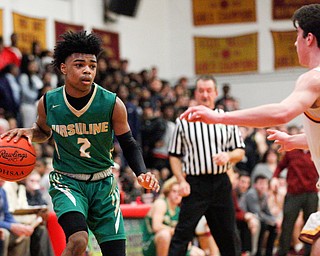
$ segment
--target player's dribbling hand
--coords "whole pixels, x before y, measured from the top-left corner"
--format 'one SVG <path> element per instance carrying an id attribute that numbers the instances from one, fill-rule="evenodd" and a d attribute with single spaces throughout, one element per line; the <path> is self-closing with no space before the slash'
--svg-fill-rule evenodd
<path id="1" fill-rule="evenodd" d="M 138 183 L 143 187 L 146 189 L 150 189 L 157 192 L 160 190 L 160 186 L 158 181 L 155 176 L 155 175 L 150 172 L 146 172 L 148 173 L 143 173 L 138 176 L 137 179 Z"/>
<path id="2" fill-rule="evenodd" d="M 10 141 L 12 138 L 14 142 L 16 142 L 23 136 L 27 138 L 28 138 L 28 142 L 31 146 L 32 142 L 32 130 L 29 128 L 17 128 L 10 130 L 0 135 L 0 137 L 1 139 L 6 138 L 7 141 Z"/>

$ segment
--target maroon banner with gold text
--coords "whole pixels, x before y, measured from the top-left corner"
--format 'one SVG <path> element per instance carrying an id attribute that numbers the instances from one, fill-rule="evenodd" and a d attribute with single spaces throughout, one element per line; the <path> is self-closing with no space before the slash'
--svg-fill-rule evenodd
<path id="1" fill-rule="evenodd" d="M 120 59 L 119 40 L 119 34 L 117 33 L 107 31 L 96 29 L 93 28 L 92 31 L 93 32 L 101 37 L 103 43 L 103 47 L 106 53 L 108 58 L 113 59 L 119 60 Z"/>
<path id="2" fill-rule="evenodd" d="M 46 19 L 42 19 L 21 15 L 17 13 L 13 13 L 13 23 L 14 31 L 17 35 L 19 39 L 17 45 L 21 52 L 25 54 L 31 53 L 32 49 L 32 43 L 35 41 L 39 42 L 41 49 L 47 49 L 46 38 Z"/>
<path id="3" fill-rule="evenodd" d="M 82 25 L 78 25 L 65 23 L 61 22 L 55 21 L 55 35 L 56 41 L 57 41 L 61 40 L 60 35 L 64 34 L 65 32 L 70 31 L 75 32 L 80 31 L 84 29 Z"/>
<path id="4" fill-rule="evenodd" d="M 314 0 L 273 0 L 272 3 L 272 11 L 273 19 L 276 20 L 291 19 L 291 18 L 295 11 L 296 10 L 303 6 L 303 5 L 312 4 L 316 2 L 318 2 Z"/>
<path id="5" fill-rule="evenodd" d="M 193 0 L 193 21 L 195 26 L 203 25 L 216 24 L 236 23 L 247 22 L 256 22 L 256 9 L 255 0 L 238 1 L 230 0 Z"/>
<path id="6" fill-rule="evenodd" d="M 297 35 L 296 31 L 271 31 L 273 39 L 274 51 L 274 65 L 275 69 L 300 66 L 294 43 L 295 43 Z"/>
<path id="7" fill-rule="evenodd" d="M 194 36 L 195 54 L 195 74 L 226 73 L 236 73 L 257 71 L 258 67 L 257 40 L 257 33 L 254 33 L 241 36 L 224 38 L 195 37 Z"/>

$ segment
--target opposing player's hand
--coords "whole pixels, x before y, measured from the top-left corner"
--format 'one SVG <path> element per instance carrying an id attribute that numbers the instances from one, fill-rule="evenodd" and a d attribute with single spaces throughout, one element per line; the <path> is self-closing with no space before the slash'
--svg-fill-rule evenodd
<path id="1" fill-rule="evenodd" d="M 291 136 L 284 132 L 278 131 L 279 130 L 268 129 L 267 132 L 268 136 L 267 137 L 268 140 L 270 140 L 274 141 L 274 143 L 280 146 L 278 150 L 278 152 L 290 151 L 294 149 L 295 147 L 290 143 L 289 139 Z"/>
<path id="2" fill-rule="evenodd" d="M 145 173 L 140 174 L 137 178 L 138 183 L 143 187 L 146 189 L 152 189 L 154 191 L 158 192 L 160 190 L 160 186 L 158 181 L 155 176 L 155 175 L 150 172 L 146 172 L 148 173 L 143 174 Z"/>
<path id="3" fill-rule="evenodd" d="M 0 135 L 1 140 L 2 139 L 6 137 L 7 141 L 10 141 L 12 138 L 14 142 L 16 142 L 23 136 L 27 138 L 28 138 L 28 142 L 31 146 L 32 142 L 33 133 L 31 128 L 16 128 L 11 130 L 10 130 Z"/>
<path id="4" fill-rule="evenodd" d="M 220 114 L 211 109 L 207 107 L 202 105 L 197 105 L 199 106 L 190 107 L 183 113 L 180 115 L 180 119 L 183 120 L 183 119 L 190 122 L 194 122 L 198 121 L 203 122 L 208 124 L 212 124 L 219 123 L 220 115 Z"/>

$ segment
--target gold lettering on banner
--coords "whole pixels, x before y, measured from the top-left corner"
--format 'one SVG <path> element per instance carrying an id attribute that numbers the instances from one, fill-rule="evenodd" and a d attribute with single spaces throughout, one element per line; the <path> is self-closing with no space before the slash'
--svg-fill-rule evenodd
<path id="1" fill-rule="evenodd" d="M 18 41 L 18 45 L 17 47 L 23 52 L 21 53 L 27 54 L 31 52 L 31 48 L 32 42 L 36 41 L 39 42 L 41 48 L 45 49 L 47 48 L 46 43 L 46 19 L 40 19 L 26 16 L 18 14 L 19 13 L 13 13 L 13 23 L 14 31 L 18 36 L 21 39 Z"/>
<path id="2" fill-rule="evenodd" d="M 311 0 L 273 0 L 272 3 L 272 11 L 273 19 L 276 20 L 291 19 L 291 18 L 295 11 L 304 5 L 311 4 L 315 3 L 317 1 Z"/>
<path id="3" fill-rule="evenodd" d="M 236 37 L 222 38 L 196 37 L 194 38 L 195 52 L 195 73 L 198 74 L 223 73 L 232 73 L 253 72 L 257 71 L 258 67 L 257 42 L 257 33 L 256 33 Z"/>
<path id="4" fill-rule="evenodd" d="M 119 34 L 112 32 L 101 30 L 93 28 L 92 31 L 97 34 L 102 38 L 103 46 L 104 49 L 107 54 L 108 57 L 112 59 L 118 59 L 120 58 L 119 43 Z"/>
<path id="5" fill-rule="evenodd" d="M 296 40 L 296 35 L 297 37 L 296 31 L 271 31 L 273 39 L 274 51 L 274 65 L 275 69 L 277 69 L 289 67 L 300 67 L 298 57 L 296 53 L 296 49 L 294 44 Z"/>
<path id="6" fill-rule="evenodd" d="M 247 1 L 239 0 L 193 0 L 193 15 L 194 25 L 199 26 L 197 25 L 220 24 L 230 23 L 251 22 L 256 22 L 256 11 L 255 0 L 245 0 Z"/>

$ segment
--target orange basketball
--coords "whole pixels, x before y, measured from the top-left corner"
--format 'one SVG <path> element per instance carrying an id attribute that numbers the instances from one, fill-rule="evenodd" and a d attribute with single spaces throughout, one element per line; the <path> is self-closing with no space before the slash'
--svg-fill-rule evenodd
<path id="1" fill-rule="evenodd" d="M 36 154 L 33 146 L 29 145 L 26 137 L 21 137 L 19 141 L 15 143 L 12 139 L 8 142 L 6 137 L 0 140 L 0 179 L 8 181 L 18 181 L 23 179 L 30 174 L 34 168 L 36 160 Z"/>

